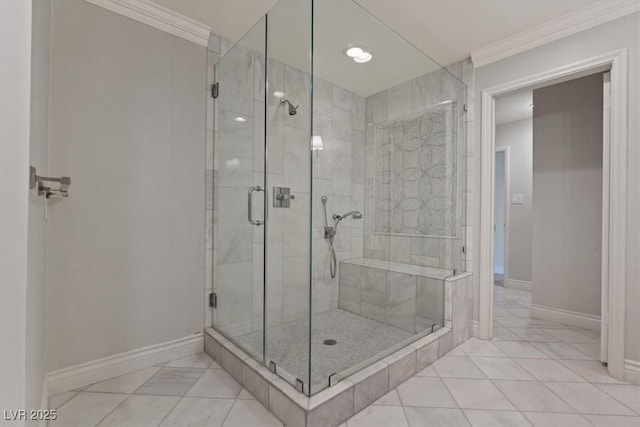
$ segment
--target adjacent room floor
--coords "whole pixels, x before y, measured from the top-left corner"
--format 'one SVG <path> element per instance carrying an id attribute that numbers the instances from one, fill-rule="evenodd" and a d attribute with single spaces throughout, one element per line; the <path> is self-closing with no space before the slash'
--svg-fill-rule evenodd
<path id="1" fill-rule="evenodd" d="M 383 397 L 347 422 L 346 426 L 557 426 L 640 426 L 640 387 L 612 379 L 598 360 L 599 336 L 597 332 L 569 327 L 558 323 L 529 318 L 530 293 L 495 287 L 495 340 L 488 342 L 472 338 Z M 51 397 L 50 406 L 58 409 L 58 418 L 51 426 L 188 426 L 269 426 L 282 424 L 233 379 L 204 353 L 195 355 L 98 383 L 83 389 Z"/>

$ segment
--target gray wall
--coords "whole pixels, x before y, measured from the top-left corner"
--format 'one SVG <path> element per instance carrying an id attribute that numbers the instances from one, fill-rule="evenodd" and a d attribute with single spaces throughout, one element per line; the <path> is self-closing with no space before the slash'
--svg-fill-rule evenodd
<path id="1" fill-rule="evenodd" d="M 206 50 L 202 47 L 85 2 L 56 0 L 52 6 L 50 171 L 72 177 L 69 199 L 50 201 L 47 242 L 48 294 L 47 338 L 48 344 L 47 367 L 50 371 L 111 355 L 187 336 L 203 329 L 204 315 L 202 304 L 205 263 L 205 108 Z"/>
<path id="2" fill-rule="evenodd" d="M 600 316 L 602 239 L 603 78 L 601 73 L 534 91 L 533 136 L 534 140 L 533 161 L 533 189 L 535 196 L 533 211 L 533 304 L 548 307 L 596 316 Z"/>
<path id="3" fill-rule="evenodd" d="M 532 119 L 527 119 L 496 126 L 496 147 L 509 147 L 509 189 L 510 193 L 507 197 L 509 208 L 509 241 L 507 246 L 508 254 L 508 264 L 505 279 L 505 287 L 511 279 L 531 283 L 532 232 Z M 512 194 L 522 194 L 524 204 L 511 204 L 511 198 Z"/>
<path id="4" fill-rule="evenodd" d="M 27 372 L 27 408 L 39 408 L 41 404 L 45 371 L 45 357 L 46 333 L 45 329 L 46 281 L 46 203 L 44 198 L 37 195 L 37 190 L 30 190 L 29 195 L 28 265 L 27 276 L 27 290 L 28 312 L 26 330 L 27 343 L 26 352 L 29 359 Z M 50 0 L 40 0 L 32 2 L 33 8 L 31 90 L 30 163 L 36 167 L 39 175 L 48 176 L 49 103 L 50 16 L 51 8 Z"/>
<path id="5" fill-rule="evenodd" d="M 485 66 L 476 69 L 475 103 L 478 113 L 481 107 L 481 91 L 490 87 L 600 55 L 619 49 L 628 49 L 629 59 L 629 113 L 628 136 L 629 145 L 628 156 L 628 211 L 627 262 L 626 329 L 625 358 L 640 361 L 640 320 L 637 315 L 640 311 L 640 265 L 637 261 L 640 257 L 640 226 L 634 219 L 640 217 L 640 169 L 632 166 L 640 163 L 640 145 L 634 142 L 640 139 L 640 123 L 635 118 L 640 117 L 640 82 L 634 77 L 640 75 L 640 14 L 636 13 L 616 20 Z M 474 127 L 475 146 L 479 153 L 481 125 L 479 119 Z M 475 301 L 474 318 L 478 319 L 478 306 L 479 278 L 475 275 Z M 480 219 L 480 201 L 475 197 L 473 208 L 473 218 L 477 224 Z M 474 163 L 474 182 L 480 182 L 480 157 Z M 474 232 L 473 247 L 479 245 L 479 233 Z M 479 258 L 475 257 L 473 263 L 474 272 L 479 270 Z"/>

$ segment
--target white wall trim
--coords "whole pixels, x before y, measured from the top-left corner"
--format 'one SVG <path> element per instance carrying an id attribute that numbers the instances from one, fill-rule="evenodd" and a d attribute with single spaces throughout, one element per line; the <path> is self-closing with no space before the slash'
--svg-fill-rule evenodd
<path id="1" fill-rule="evenodd" d="M 473 320 L 472 323 L 472 336 L 477 337 L 478 337 L 478 322 L 477 320 Z"/>
<path id="2" fill-rule="evenodd" d="M 30 309 L 27 297 L 29 193 L 28 186 L 28 169 L 30 157 L 30 144 L 32 47 L 32 1 L 0 1 L 0 62 L 2 66 L 0 74 L 0 286 L 0 409 L 32 409 L 26 407 L 29 390 L 27 386 L 28 357 L 27 352 L 29 338 L 26 334 L 26 321 Z"/>
<path id="3" fill-rule="evenodd" d="M 602 201 L 609 206 L 610 218 L 608 230 L 609 253 L 603 255 L 608 266 L 609 300 L 608 325 L 608 371 L 614 378 L 624 379 L 626 263 L 627 215 L 627 164 L 628 138 L 627 133 L 628 101 L 628 49 L 622 49 L 611 52 L 488 88 L 481 92 L 481 197 L 482 202 L 480 211 L 479 322 L 478 335 L 484 339 L 490 339 L 493 334 L 493 215 L 495 167 L 495 98 L 500 95 L 535 86 L 539 87 L 565 81 L 590 71 L 611 67 L 611 135 L 609 148 L 610 198 Z"/>
<path id="4" fill-rule="evenodd" d="M 190 355 L 202 351 L 204 347 L 204 340 L 202 332 L 194 335 L 122 353 L 54 371 L 47 374 L 48 394 L 53 395 L 72 390 L 87 385 L 148 367 L 174 359 Z"/>
<path id="5" fill-rule="evenodd" d="M 625 359 L 624 374 L 624 380 L 630 383 L 640 385 L 640 362 L 628 359 Z"/>
<path id="6" fill-rule="evenodd" d="M 526 281 L 514 279 L 506 278 L 505 276 L 504 281 L 504 287 L 506 288 L 520 290 L 530 292 L 532 292 L 532 285 L 530 281 Z"/>
<path id="7" fill-rule="evenodd" d="M 205 47 L 208 45 L 210 27 L 202 23 L 187 17 L 155 3 L 149 0 L 85 0 L 91 3 L 168 33 Z"/>
<path id="8" fill-rule="evenodd" d="M 540 46 L 619 18 L 636 12 L 640 11 L 640 2 L 624 2 L 600 1 L 590 6 L 579 10 L 575 12 L 555 19 L 543 24 L 510 37 L 490 44 L 475 50 L 471 53 L 472 61 L 476 67 L 480 67 Z"/>
<path id="9" fill-rule="evenodd" d="M 597 316 L 560 309 L 548 306 L 544 306 L 535 304 L 531 304 L 530 309 L 530 316 L 542 319 L 561 323 L 580 328 L 600 331 L 601 325 L 601 318 Z"/>
<path id="10" fill-rule="evenodd" d="M 496 147 L 495 153 L 502 152 L 504 153 L 504 218 L 503 235 L 504 239 L 503 254 L 503 260 L 504 264 L 503 269 L 503 280 L 506 280 L 509 275 L 509 255 L 510 223 L 510 216 L 511 212 L 510 199 L 511 190 L 510 185 L 510 151 L 509 146 L 503 146 L 499 147 Z"/>
<path id="11" fill-rule="evenodd" d="M 42 385 L 42 390 L 40 408 L 48 408 L 50 407 L 49 400 L 49 393 L 47 383 L 45 378 Z M 41 427 L 47 427 L 48 425 L 48 421 L 44 419 L 43 419 L 39 421 L 38 426 Z"/>

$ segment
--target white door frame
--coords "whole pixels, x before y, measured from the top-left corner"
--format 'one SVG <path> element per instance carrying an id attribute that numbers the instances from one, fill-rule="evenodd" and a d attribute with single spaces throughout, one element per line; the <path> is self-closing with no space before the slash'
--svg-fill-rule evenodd
<path id="1" fill-rule="evenodd" d="M 609 199 L 602 202 L 609 208 L 609 224 L 603 235 L 607 235 L 608 253 L 603 253 L 603 261 L 608 267 L 609 299 L 608 328 L 608 372 L 615 378 L 624 379 L 625 304 L 626 277 L 627 195 L 627 152 L 628 145 L 627 128 L 628 106 L 628 49 L 622 49 L 492 87 L 482 91 L 481 108 L 481 201 L 480 221 L 479 276 L 479 314 L 478 337 L 489 340 L 493 335 L 493 236 L 495 161 L 495 97 L 521 89 L 542 87 L 610 69 L 611 75 L 611 136 L 608 149 L 609 156 L 603 160 L 607 162 L 603 170 L 610 170 L 609 183 Z"/>
<path id="2" fill-rule="evenodd" d="M 0 368 L 0 408 L 5 409 L 29 409 L 27 376 L 31 368 L 28 350 L 29 344 L 26 326 L 29 310 L 27 290 L 28 256 L 29 181 L 28 174 L 30 148 L 31 84 L 32 1 L 0 1 L 0 61 L 2 65 L 0 76 L 0 85 L 2 92 L 0 99 L 0 254 L 0 290 L 0 346 L 2 353 Z"/>
<path id="3" fill-rule="evenodd" d="M 497 152 L 504 152 L 504 220 L 503 233 L 504 239 L 503 252 L 503 260 L 504 264 L 503 269 L 503 280 L 506 288 L 506 281 L 508 277 L 508 269 L 509 257 L 508 253 L 509 239 L 509 225 L 510 205 L 509 201 L 510 197 L 510 183 L 509 146 L 501 146 L 495 148 L 494 159 Z M 494 189 L 495 187 L 495 175 L 494 177 Z"/>

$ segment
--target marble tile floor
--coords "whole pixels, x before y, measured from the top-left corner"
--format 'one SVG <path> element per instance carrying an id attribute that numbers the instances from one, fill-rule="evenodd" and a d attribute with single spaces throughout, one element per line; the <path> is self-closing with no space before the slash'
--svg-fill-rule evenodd
<path id="1" fill-rule="evenodd" d="M 599 361 L 599 333 L 530 317 L 528 308 L 531 303 L 531 293 L 494 286 L 494 341 L 488 342 L 472 338 L 402 384 L 345 423 L 342 427 L 369 426 L 492 426 L 523 426 L 548 427 L 593 426 L 599 427 L 622 426 L 640 426 L 640 387 L 622 382 L 610 377 Z"/>
<path id="2" fill-rule="evenodd" d="M 206 354 L 202 352 L 197 354 L 94 384 L 80 389 L 50 397 L 50 408 L 58 411 L 57 420 L 48 422 L 50 427 L 97 426 L 140 427 L 163 426 L 235 426 L 239 427 L 254 426 L 282 426 L 281 422 L 265 408 L 234 379 Z"/>
<path id="3" fill-rule="evenodd" d="M 472 338 L 414 376 L 347 421 L 341 427 L 370 426 L 452 426 L 531 426 L 558 427 L 581 426 L 640 426 L 640 387 L 616 380 L 608 376 L 605 369 L 597 360 L 598 333 L 528 317 L 529 293 L 496 287 L 495 304 L 496 338 L 490 342 Z M 260 426 L 283 425 L 204 352 L 195 355 L 98 383 L 85 388 L 51 397 L 49 407 L 58 409 L 58 418 L 50 426 L 125 426 L 140 427 L 163 426 Z M 500 319 L 507 319 L 518 326 L 503 326 Z M 513 317 L 526 323 L 513 322 Z"/>

